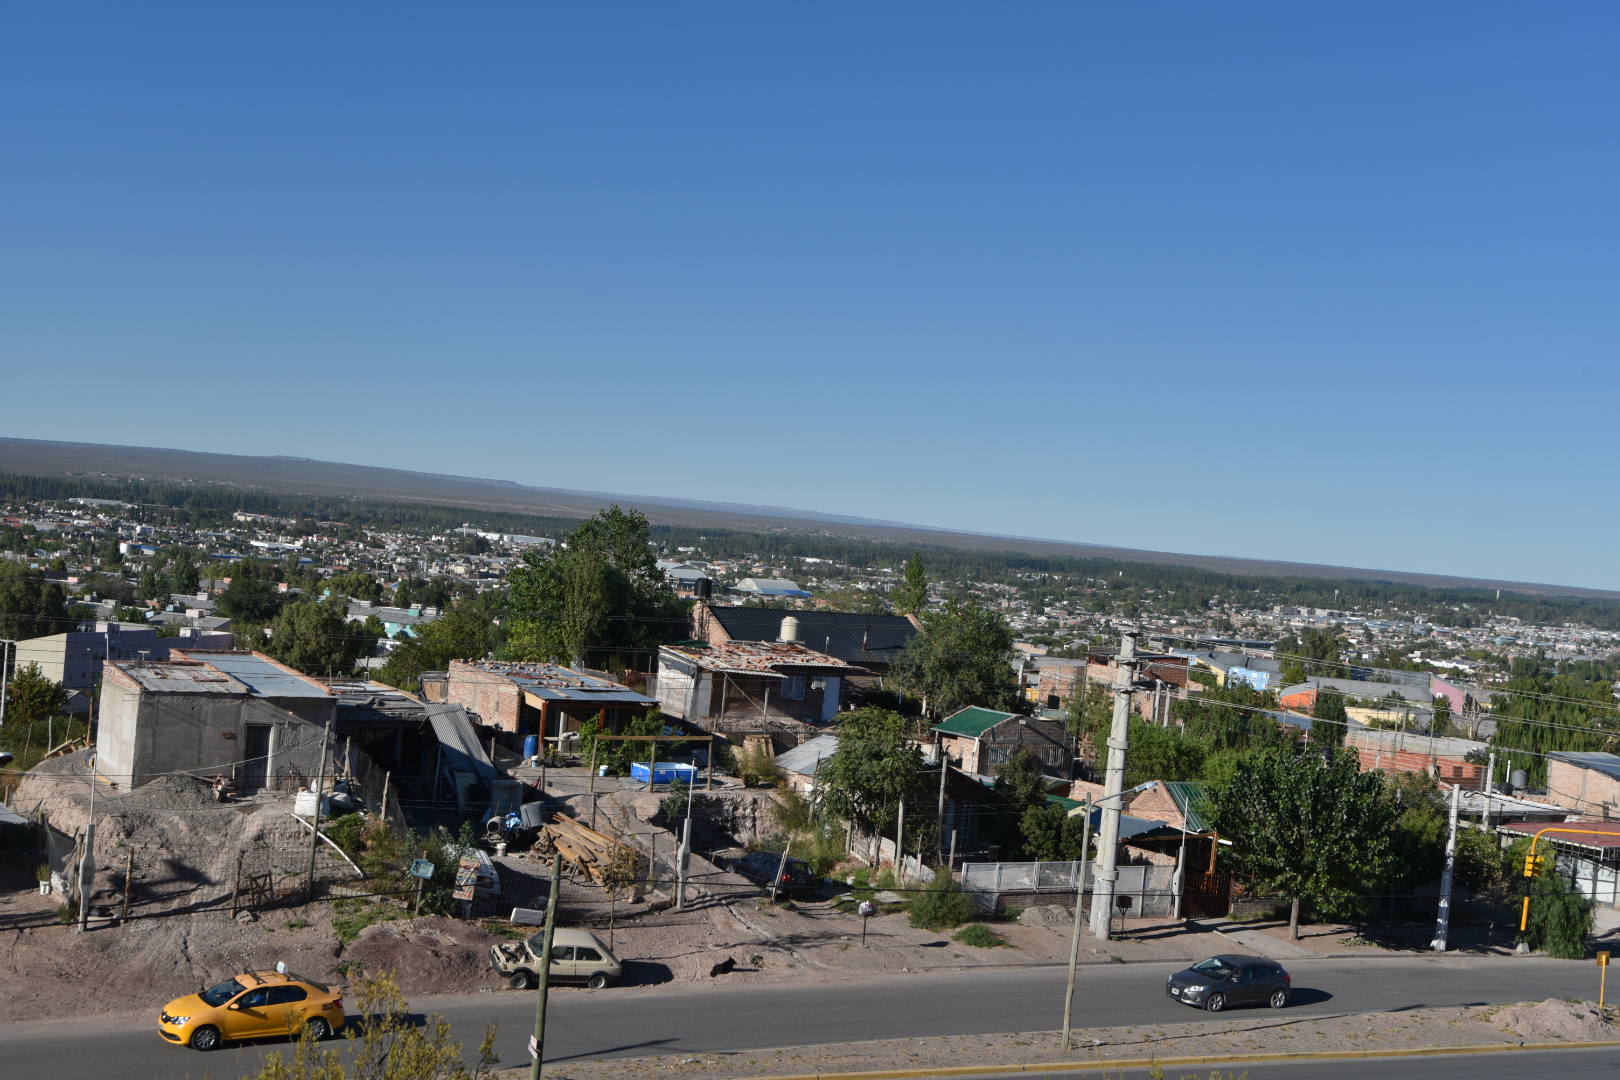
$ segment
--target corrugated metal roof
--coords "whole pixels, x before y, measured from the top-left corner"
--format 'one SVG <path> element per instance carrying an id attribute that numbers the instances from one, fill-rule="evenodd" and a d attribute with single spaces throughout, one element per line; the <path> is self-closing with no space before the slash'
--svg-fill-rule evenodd
<path id="1" fill-rule="evenodd" d="M 1184 816 L 1187 831 L 1200 833 L 1213 831 L 1208 820 L 1204 815 L 1207 804 L 1208 795 L 1206 786 L 1200 782 L 1163 781 L 1164 786 L 1169 793 Z"/>
<path id="2" fill-rule="evenodd" d="M 209 652 L 198 659 L 243 683 L 254 695 L 264 697 L 309 697 L 324 698 L 333 696 L 326 687 L 290 670 L 259 654 L 247 652 Z M 186 655 L 177 650 L 172 650 L 171 655 Z"/>
<path id="3" fill-rule="evenodd" d="M 785 771 L 807 776 L 814 777 L 821 763 L 835 753 L 838 747 L 838 737 L 830 735 L 816 737 L 775 757 L 775 764 Z"/>
<path id="4" fill-rule="evenodd" d="M 467 668 L 498 676 L 510 682 L 541 702 L 554 701 L 609 705 L 651 706 L 657 704 L 656 700 L 640 694 L 617 682 L 557 664 L 484 661 L 457 661 L 451 672 Z"/>
<path id="5" fill-rule="evenodd" d="M 1604 752 L 1582 752 L 1555 751 L 1547 753 L 1549 758 L 1592 770 L 1613 778 L 1620 779 L 1620 756 Z"/>
<path id="6" fill-rule="evenodd" d="M 1620 821 L 1576 820 L 1550 826 L 1546 823 L 1529 821 L 1506 823 L 1499 826 L 1497 830 L 1531 836 L 1548 827 L 1564 829 L 1580 829 L 1591 828 L 1594 832 L 1568 833 L 1549 833 L 1542 841 L 1556 844 L 1604 850 L 1620 848 Z"/>
<path id="7" fill-rule="evenodd" d="M 250 687 L 206 664 L 198 663 L 140 662 L 114 662 L 113 666 L 131 678 L 145 691 L 168 693 L 231 694 L 247 694 L 251 692 Z"/>
<path id="8" fill-rule="evenodd" d="M 799 621 L 799 640 L 807 646 L 856 665 L 866 662 L 887 663 L 917 632 L 916 627 L 903 616 L 858 614 L 804 610 L 788 612 L 761 608 L 712 606 L 708 609 L 733 641 L 774 641 L 779 637 L 783 616 L 790 615 Z"/>
<path id="9" fill-rule="evenodd" d="M 969 737 L 978 738 L 991 728 L 1018 715 L 979 707 L 971 706 L 960 711 L 935 726 L 933 730 Z"/>

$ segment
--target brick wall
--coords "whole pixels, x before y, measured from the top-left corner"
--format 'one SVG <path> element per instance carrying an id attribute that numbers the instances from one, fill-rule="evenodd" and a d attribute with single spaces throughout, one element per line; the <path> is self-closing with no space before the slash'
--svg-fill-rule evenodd
<path id="1" fill-rule="evenodd" d="M 1439 770 L 1438 781 L 1444 785 L 1460 784 L 1466 790 L 1483 790 L 1485 783 L 1485 766 L 1467 762 L 1458 758 L 1435 756 L 1412 750 L 1394 750 L 1355 746 L 1361 770 L 1366 771 L 1377 769 L 1388 772 L 1427 772 L 1433 775 L 1437 766 Z"/>
<path id="2" fill-rule="evenodd" d="M 445 701 L 462 705 L 469 711 L 477 714 L 478 722 L 509 732 L 518 732 L 523 696 L 520 688 L 500 674 L 487 671 L 465 661 L 453 660 L 449 667 Z"/>
<path id="3" fill-rule="evenodd" d="M 1579 814 L 1604 819 L 1615 817 L 1620 810 L 1620 782 L 1598 771 L 1555 759 L 1548 759 L 1548 795 L 1555 803 L 1572 808 Z"/>
<path id="4" fill-rule="evenodd" d="M 1163 783 L 1156 783 L 1153 787 L 1141 792 L 1130 802 L 1129 813 L 1134 816 L 1151 820 L 1162 820 L 1179 828 L 1183 826 L 1185 818 L 1176 802 Z"/>

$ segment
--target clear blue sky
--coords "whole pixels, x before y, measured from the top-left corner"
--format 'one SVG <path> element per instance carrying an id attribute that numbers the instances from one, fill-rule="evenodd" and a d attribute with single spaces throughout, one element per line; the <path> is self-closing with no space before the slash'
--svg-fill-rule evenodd
<path id="1" fill-rule="evenodd" d="M 0 434 L 321 458 L 589 489 L 769 504 L 1031 536 L 1618 588 L 1615 412 L 1620 191 L 1620 8 L 1612 4 L 925 4 L 6 4 L 0 16 Z"/>

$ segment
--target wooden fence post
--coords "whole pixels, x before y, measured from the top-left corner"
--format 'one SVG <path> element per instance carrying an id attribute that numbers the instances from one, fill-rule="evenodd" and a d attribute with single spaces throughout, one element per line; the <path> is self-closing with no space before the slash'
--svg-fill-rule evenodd
<path id="1" fill-rule="evenodd" d="M 238 914 L 238 900 L 240 893 L 242 864 L 246 851 L 240 851 L 236 863 L 235 882 L 233 888 L 231 914 L 234 920 Z"/>
<path id="2" fill-rule="evenodd" d="M 121 923 L 127 926 L 130 901 L 130 895 L 133 889 L 134 853 L 132 846 L 128 852 L 124 895 L 122 904 Z"/>

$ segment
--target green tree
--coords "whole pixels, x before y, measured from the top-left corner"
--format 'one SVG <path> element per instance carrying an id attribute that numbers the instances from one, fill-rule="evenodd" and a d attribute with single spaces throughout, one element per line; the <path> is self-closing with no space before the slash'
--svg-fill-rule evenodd
<path id="1" fill-rule="evenodd" d="M 414 636 L 405 636 L 388 655 L 387 663 L 377 671 L 377 679 L 385 684 L 412 691 L 419 689 L 422 671 L 445 670 L 453 659 L 480 659 L 489 656 L 495 646 L 494 629 L 489 611 L 475 602 L 456 603 L 436 620 L 414 626 Z"/>
<path id="2" fill-rule="evenodd" d="M 904 582 L 893 590 L 892 598 L 896 611 L 901 614 L 920 614 L 927 609 L 927 577 L 920 552 L 916 552 L 904 565 Z"/>
<path id="3" fill-rule="evenodd" d="M 275 621 L 268 647 L 269 654 L 282 662 L 307 674 L 322 676 L 346 675 L 352 671 L 359 657 L 370 655 L 383 628 L 373 615 L 366 625 L 347 622 L 347 598 L 336 595 L 322 601 L 302 600 L 289 605 Z"/>
<path id="4" fill-rule="evenodd" d="M 1060 804 L 1048 803 L 1040 806 L 1030 806 L 1020 820 L 1020 828 L 1023 838 L 1023 858 L 1042 861 L 1085 861 L 1088 855 L 1080 849 L 1084 840 L 1084 822 L 1082 816 L 1070 816 L 1068 810 Z"/>
<path id="5" fill-rule="evenodd" d="M 277 591 L 278 567 L 274 564 L 250 558 L 241 561 L 231 568 L 230 582 L 217 600 L 220 613 L 236 621 L 258 625 L 266 624 L 278 614 L 286 597 Z"/>
<path id="6" fill-rule="evenodd" d="M 923 811 L 922 796 L 925 790 L 920 747 L 906 738 L 907 722 L 900 714 L 883 709 L 863 707 L 840 716 L 837 750 L 818 768 L 817 783 L 824 811 L 852 823 L 862 832 L 874 838 L 894 826 L 901 799 L 909 799 L 916 811 Z M 926 815 L 914 811 L 913 822 Z"/>
<path id="7" fill-rule="evenodd" d="M 1276 750 L 1259 754 L 1240 764 L 1230 782 L 1216 787 L 1209 793 L 1208 812 L 1213 827 L 1233 845 L 1226 864 L 1238 873 L 1252 877 L 1258 887 L 1291 900 L 1290 933 L 1297 940 L 1301 899 L 1310 898 L 1324 913 L 1347 914 L 1358 908 L 1362 895 L 1388 876 L 1396 861 L 1391 832 L 1399 810 L 1385 795 L 1382 781 L 1375 773 L 1362 774 L 1354 756 L 1342 754 L 1328 762 L 1316 754 Z"/>
<path id="8" fill-rule="evenodd" d="M 40 573 L 10 559 L 0 559 L 0 637 L 15 640 L 23 640 L 60 633 L 72 629 L 67 615 L 65 595 L 60 585 L 45 580 Z"/>
<path id="9" fill-rule="evenodd" d="M 1531 901 L 1525 938 L 1533 950 L 1543 950 L 1555 958 L 1585 960 L 1588 954 L 1596 904 L 1578 893 L 1565 873 L 1553 868 L 1532 879 L 1519 878 L 1521 895 L 1527 891 Z M 1547 852 L 1551 864 L 1551 852 Z"/>
<path id="10" fill-rule="evenodd" d="M 360 571 L 335 573 L 325 580 L 325 588 L 334 594 L 340 594 L 356 601 L 380 602 L 383 594 L 383 586 L 372 573 Z"/>
<path id="11" fill-rule="evenodd" d="M 1027 711 L 1017 693 L 1012 630 L 1000 615 L 980 605 L 953 597 L 939 610 L 923 614 L 923 632 L 914 636 L 897 656 L 890 673 L 903 688 L 925 699 L 925 715 L 942 716 L 972 704 L 1012 711 Z"/>
<path id="12" fill-rule="evenodd" d="M 685 637 L 688 603 L 680 600 L 659 569 L 649 544 L 646 516 L 614 506 L 583 523 L 561 543 L 544 550 L 530 550 L 509 573 L 509 608 L 513 623 L 509 651 L 514 658 L 607 668 L 632 667 L 650 662 L 659 645 Z"/>
<path id="13" fill-rule="evenodd" d="M 1317 694 L 1312 713 L 1314 719 L 1323 722 L 1312 726 L 1311 737 L 1313 742 L 1335 746 L 1342 745 L 1348 726 L 1349 717 L 1345 706 L 1343 693 L 1331 688 L 1322 688 Z"/>
<path id="14" fill-rule="evenodd" d="M 29 724 L 60 714 L 67 704 L 69 693 L 62 684 L 51 680 L 43 674 L 38 664 L 30 662 L 12 671 L 10 683 L 5 687 L 7 723 Z"/>
<path id="15" fill-rule="evenodd" d="M 1430 733 L 1436 736 L 1449 736 L 1454 734 L 1452 725 L 1450 703 L 1449 698 L 1443 695 L 1436 695 L 1431 703 L 1432 715 Z"/>

